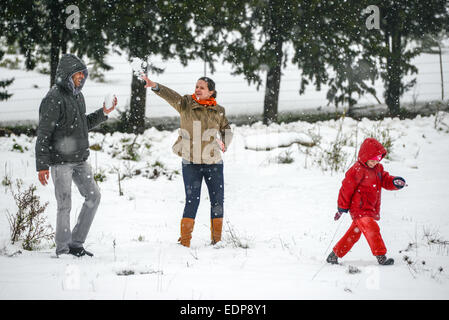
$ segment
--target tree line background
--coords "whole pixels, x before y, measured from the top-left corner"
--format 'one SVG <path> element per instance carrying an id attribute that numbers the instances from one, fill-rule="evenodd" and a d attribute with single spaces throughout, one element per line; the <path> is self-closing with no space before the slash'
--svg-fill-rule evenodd
<path id="1" fill-rule="evenodd" d="M 152 61 L 151 56 L 160 55 L 167 59 L 177 57 L 184 66 L 193 60 L 203 59 L 213 73 L 216 64 L 222 61 L 232 64 L 235 75 L 243 75 L 247 82 L 261 88 L 264 83 L 263 122 L 267 124 L 278 121 L 278 103 L 282 69 L 288 63 L 295 64 L 300 75 L 300 95 L 310 83 L 318 90 L 324 85 L 328 87 L 327 100 L 337 106 L 344 106 L 350 112 L 360 96 L 371 95 L 378 99 L 373 83 L 380 78 L 384 85 L 384 100 L 392 117 L 401 114 L 400 97 L 414 85 L 415 79 L 404 81 L 405 76 L 416 74 L 417 70 L 411 60 L 423 52 L 441 54 L 443 40 L 447 38 L 449 25 L 449 3 L 445 0 L 357 0 L 340 1 L 300 0 L 243 0 L 185 1 L 163 0 L 142 1 L 96 0 L 87 1 L 23 0 L 0 1 L 0 40 L 16 49 L 25 59 L 25 67 L 31 71 L 41 62 L 48 63 L 50 76 L 49 87 L 53 85 L 60 54 L 71 53 L 93 60 L 97 68 L 108 70 L 114 68 L 104 61 L 109 52 L 118 48 L 130 56 Z M 142 133 L 145 127 L 146 90 L 142 81 L 132 74 L 130 107 L 124 118 L 124 131 Z M 67 9 L 72 4 L 79 10 L 79 28 L 67 28 L 67 19 L 71 16 Z M 15 80 L 0 78 L 0 101 L 11 97 L 6 88 Z M 161 66 L 150 63 L 145 72 L 163 73 Z M 294 55 L 288 54 L 287 46 L 293 47 Z M 6 48 L 0 48 L 0 61 L 5 52 Z M 375 6 L 380 11 L 367 10 Z"/>

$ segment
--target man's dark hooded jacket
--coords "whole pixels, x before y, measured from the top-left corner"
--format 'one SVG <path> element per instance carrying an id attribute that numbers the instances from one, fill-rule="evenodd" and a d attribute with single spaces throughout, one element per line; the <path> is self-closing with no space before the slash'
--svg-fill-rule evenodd
<path id="1" fill-rule="evenodd" d="M 70 54 L 66 54 L 61 57 L 57 70 L 55 80 L 56 84 L 50 90 L 42 101 L 39 110 L 39 123 L 37 131 L 37 136 L 35 152 L 36 152 L 36 165 L 37 171 L 44 170 L 48 170 L 51 165 L 69 162 L 78 162 L 85 161 L 89 155 L 88 131 L 107 119 L 103 112 L 102 108 L 86 116 L 86 107 L 84 97 L 81 91 L 88 74 L 86 66 L 78 57 Z M 79 87 L 75 87 L 71 76 L 81 70 L 85 76 Z"/>

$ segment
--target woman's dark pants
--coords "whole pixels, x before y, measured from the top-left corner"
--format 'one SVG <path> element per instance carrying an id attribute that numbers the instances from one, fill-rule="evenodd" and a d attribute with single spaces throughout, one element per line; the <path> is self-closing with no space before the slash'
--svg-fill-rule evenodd
<path id="1" fill-rule="evenodd" d="M 204 177 L 209 193 L 209 196 L 211 204 L 211 219 L 223 217 L 224 187 L 223 168 L 223 163 L 211 164 L 194 164 L 183 160 L 182 169 L 186 197 L 186 201 L 183 214 L 183 218 L 190 218 L 195 219 L 200 200 L 202 182 Z"/>

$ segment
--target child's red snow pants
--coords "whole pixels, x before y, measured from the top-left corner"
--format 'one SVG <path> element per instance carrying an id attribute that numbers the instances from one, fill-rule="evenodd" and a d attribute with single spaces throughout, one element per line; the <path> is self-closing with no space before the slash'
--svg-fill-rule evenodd
<path id="1" fill-rule="evenodd" d="M 363 233 L 368 242 L 368 243 L 374 256 L 385 255 L 387 251 L 385 245 L 381 236 L 379 226 L 373 218 L 369 217 L 363 217 L 361 218 L 354 219 L 349 229 L 341 239 L 335 246 L 333 250 L 336 255 L 341 258 L 346 255 L 356 242 L 360 239 L 361 233 Z"/>

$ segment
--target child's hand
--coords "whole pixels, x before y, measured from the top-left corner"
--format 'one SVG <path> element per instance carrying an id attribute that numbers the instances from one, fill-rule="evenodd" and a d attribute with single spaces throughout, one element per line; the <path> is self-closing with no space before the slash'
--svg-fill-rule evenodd
<path id="1" fill-rule="evenodd" d="M 406 180 L 401 177 L 395 177 L 394 179 L 393 177 L 393 182 L 394 186 L 398 189 L 402 189 L 405 185 L 406 187 Z"/>
<path id="2" fill-rule="evenodd" d="M 334 217 L 334 221 L 336 221 L 342 216 L 343 212 L 336 212 Z"/>
<path id="3" fill-rule="evenodd" d="M 334 217 L 334 220 L 336 221 L 344 214 L 342 213 L 347 213 L 348 211 L 348 209 L 346 209 L 338 208 L 338 210 Z"/>

